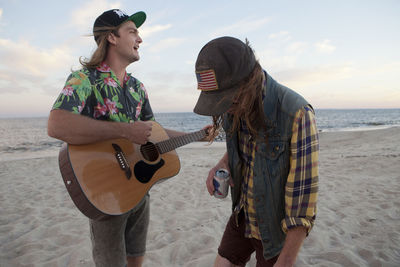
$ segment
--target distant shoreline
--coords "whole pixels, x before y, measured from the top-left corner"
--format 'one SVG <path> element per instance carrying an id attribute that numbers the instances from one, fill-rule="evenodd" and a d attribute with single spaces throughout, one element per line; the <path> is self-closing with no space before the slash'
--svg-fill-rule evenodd
<path id="1" fill-rule="evenodd" d="M 314 110 L 319 111 L 330 111 L 328 110 L 337 111 L 346 111 L 367 110 L 400 110 L 400 107 L 396 108 L 319 108 Z M 45 114 L 39 115 L 31 115 L 25 114 L 27 115 L 0 115 L 0 119 L 19 119 L 40 118 L 47 118 L 49 114 L 43 115 Z M 191 111 L 179 111 L 173 112 L 167 111 L 169 112 L 154 112 L 155 115 L 160 114 L 195 114 Z"/>

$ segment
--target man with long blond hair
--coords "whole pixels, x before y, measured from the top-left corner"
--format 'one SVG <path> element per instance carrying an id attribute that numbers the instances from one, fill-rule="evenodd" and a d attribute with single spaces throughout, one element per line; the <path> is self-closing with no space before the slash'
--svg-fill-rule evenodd
<path id="1" fill-rule="evenodd" d="M 151 135 L 152 127 L 150 120 L 155 120 L 144 85 L 137 79 L 126 72 L 127 66 L 139 59 L 139 47 L 142 42 L 138 29 L 145 21 L 147 15 L 143 12 L 138 12 L 130 16 L 118 9 L 113 9 L 105 12 L 96 19 L 93 29 L 94 38 L 97 44 L 97 49 L 89 60 L 81 60 L 82 69 L 74 72 L 70 75 L 50 114 L 48 124 L 48 135 L 71 144 L 86 144 L 110 139 L 123 138 L 137 144 L 145 144 Z M 146 238 L 149 221 L 149 195 L 146 195 L 135 208 L 124 214 L 105 221 L 90 220 L 90 228 L 93 258 L 96 265 L 108 267 L 113 266 L 142 266 L 146 245 Z M 176 131 L 165 129 L 170 137 L 184 134 Z"/>
<path id="2" fill-rule="evenodd" d="M 257 267 L 266 266 L 293 266 L 303 241 L 313 227 L 316 214 L 316 206 L 318 186 L 318 153 L 319 149 L 318 136 L 313 109 L 305 99 L 290 89 L 277 83 L 259 64 L 250 45 L 232 37 L 222 37 L 210 41 L 201 49 L 196 62 L 196 72 L 200 96 L 194 109 L 195 113 L 213 117 L 215 133 L 221 125 L 226 133 L 227 152 L 209 172 L 206 183 L 210 196 L 214 193 L 213 177 L 218 169 L 223 168 L 230 171 L 231 179 L 232 214 L 228 222 L 218 250 L 215 266 L 245 266 L 252 253 L 256 252 Z"/>

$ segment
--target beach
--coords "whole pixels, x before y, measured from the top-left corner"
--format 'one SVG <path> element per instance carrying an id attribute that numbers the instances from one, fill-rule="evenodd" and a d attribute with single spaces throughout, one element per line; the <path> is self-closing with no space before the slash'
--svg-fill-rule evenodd
<path id="1" fill-rule="evenodd" d="M 400 266 L 400 126 L 386 129 L 364 131 L 320 132 L 320 181 L 317 218 L 314 228 L 304 242 L 295 266 Z M 0 161 L 0 266 L 93 266 L 88 220 L 74 205 L 64 186 L 58 167 L 57 152 L 44 156 L 22 159 Z M 204 184 L 208 172 L 225 152 L 225 142 L 216 142 L 211 145 L 203 143 L 192 143 L 176 150 L 181 160 L 181 169 L 178 175 L 154 186 L 150 191 L 151 199 L 151 213 L 144 267 L 179 266 L 212 266 L 220 240 L 230 213 L 231 205 L 230 197 L 220 200 L 209 195 Z M 255 266 L 254 256 L 246 266 Z"/>

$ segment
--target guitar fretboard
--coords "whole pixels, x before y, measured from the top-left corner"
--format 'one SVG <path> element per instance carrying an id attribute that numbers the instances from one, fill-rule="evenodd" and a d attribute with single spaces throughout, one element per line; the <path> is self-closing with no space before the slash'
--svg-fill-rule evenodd
<path id="1" fill-rule="evenodd" d="M 176 148 L 183 146 L 192 142 L 197 141 L 205 137 L 206 135 L 206 130 L 202 130 L 177 137 L 173 137 L 169 139 L 156 143 L 156 146 L 160 154 L 162 154 L 173 150 Z"/>

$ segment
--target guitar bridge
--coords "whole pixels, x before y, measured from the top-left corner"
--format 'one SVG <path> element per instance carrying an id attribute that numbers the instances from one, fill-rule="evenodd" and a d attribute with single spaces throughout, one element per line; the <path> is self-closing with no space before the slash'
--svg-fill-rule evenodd
<path id="1" fill-rule="evenodd" d="M 120 167 L 125 173 L 126 176 L 128 180 L 131 178 L 132 174 L 129 164 L 126 159 L 125 155 L 120 146 L 114 143 L 112 143 L 112 145 L 115 151 L 116 151 L 115 156 Z"/>

